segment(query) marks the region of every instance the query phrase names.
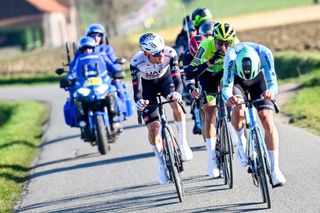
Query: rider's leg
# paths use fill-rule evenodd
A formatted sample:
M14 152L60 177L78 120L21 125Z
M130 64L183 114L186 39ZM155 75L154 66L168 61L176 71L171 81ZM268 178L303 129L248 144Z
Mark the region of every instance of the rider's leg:
M170 105L173 111L173 115L178 132L179 136L179 142L183 160L186 161L190 160L194 157L193 156L192 152L188 144L186 134L186 120L185 115L182 110L178 103L174 102L173 101Z
M165 163L162 155L163 153L162 145L161 142L161 138L159 133L160 129L160 124L158 120L152 122L147 124L148 131L148 135L149 141L152 147L152 149L156 157L158 164L158 177L160 184L163 184L168 183L169 179L167 175L167 172Z
M278 131L275 125L274 119L274 115L272 110L264 109L266 110L260 110L258 113L262 125L265 131L265 140L267 147L271 165L271 169L272 175L273 185L281 185L285 183L285 179L281 172L279 168L279 136Z
M245 125L245 106L241 105L236 105L232 110L231 122L233 126L237 136L237 157L238 161L242 166L246 166L248 162L248 157L246 154L247 144L247 140L244 133Z
M220 173L220 172L217 166L216 159L216 151L215 153L216 145L216 132L215 128L216 110L215 101L214 101L204 104L203 108L204 114L204 118L203 129L206 145L207 150L209 158L208 161L208 175L211 177L219 177Z

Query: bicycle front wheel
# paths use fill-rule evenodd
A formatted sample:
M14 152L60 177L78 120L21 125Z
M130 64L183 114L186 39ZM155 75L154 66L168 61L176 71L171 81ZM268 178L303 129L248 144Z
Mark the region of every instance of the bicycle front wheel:
M227 121L225 117L222 121L221 130L222 139L221 143L222 153L223 160L222 158L223 169L224 179L224 183L227 184L230 189L233 187L233 169L232 165L233 151L233 146L229 129L228 130Z
M182 180L180 176L180 173L183 169L181 156L180 152L179 147L173 134L168 127L164 127L163 130L162 136L165 142L165 143L168 159L166 159L167 166L169 173L170 179L173 183L174 182L179 200L181 202L183 201L184 193L183 185Z
M268 185L267 178L266 168L266 164L264 154L262 150L262 146L263 140L261 136L260 131L256 128L254 128L253 133L254 131L255 149L257 153L258 176L259 186L263 200L264 203L267 203L268 208L271 208L271 202Z

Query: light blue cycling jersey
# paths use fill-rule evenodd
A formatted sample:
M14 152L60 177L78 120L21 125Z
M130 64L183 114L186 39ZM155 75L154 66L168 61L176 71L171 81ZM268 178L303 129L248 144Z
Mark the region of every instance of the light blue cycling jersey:
M275 96L278 92L278 88L277 79L274 66L274 60L271 50L266 47L260 44L255 43L251 42L241 42L229 48L226 54L224 61L223 85L222 92L222 98L226 101L234 94L232 94L234 82L234 77L239 76L236 70L235 60L238 53L242 48L245 45L249 46L255 49L258 54L260 58L260 71L264 72L264 75L268 91L270 89Z

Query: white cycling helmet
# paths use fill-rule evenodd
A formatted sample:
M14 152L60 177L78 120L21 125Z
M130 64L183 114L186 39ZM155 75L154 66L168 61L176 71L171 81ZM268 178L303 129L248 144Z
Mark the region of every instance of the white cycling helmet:
M142 51L152 54L162 51L164 48L164 41L162 37L154 33L146 33L141 36L139 40L139 44Z

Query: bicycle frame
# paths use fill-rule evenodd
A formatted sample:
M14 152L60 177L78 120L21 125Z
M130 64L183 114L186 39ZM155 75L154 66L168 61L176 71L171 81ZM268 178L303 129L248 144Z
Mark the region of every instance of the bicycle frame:
M183 171L183 165L179 145L168 123L163 105L175 101L162 101L160 93L157 93L157 104L155 105L159 110L160 123L161 127L162 144L164 155L163 155L169 174L169 178L175 185L180 202L183 202L184 192L182 181L179 174ZM138 112L138 121L141 125L141 118L142 112ZM184 113L185 113L185 109L181 103L179 103Z

